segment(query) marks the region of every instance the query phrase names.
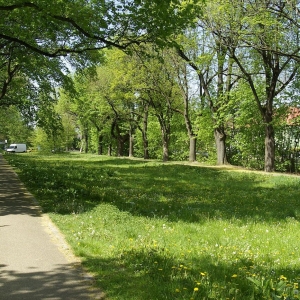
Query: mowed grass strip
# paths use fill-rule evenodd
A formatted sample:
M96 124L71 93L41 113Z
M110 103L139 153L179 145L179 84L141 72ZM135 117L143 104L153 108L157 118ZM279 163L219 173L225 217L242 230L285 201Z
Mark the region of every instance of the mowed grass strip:
M299 177L276 174L266 174L178 164L79 154L70 154L45 156L36 154L10 155L4 156L18 173L21 179L38 200L44 212L48 214L65 235L77 256L81 257L85 267L94 274L98 285L110 300L217 299L299 299L298 284L300 280L300 228L299 224L300 210Z

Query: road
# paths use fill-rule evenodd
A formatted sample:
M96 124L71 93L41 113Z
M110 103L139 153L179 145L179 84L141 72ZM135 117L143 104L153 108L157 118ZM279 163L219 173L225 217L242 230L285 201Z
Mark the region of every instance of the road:
M72 253L63 236L51 221L47 215L43 215L33 196L25 188L13 170L6 162L0 153L0 299L7 300L22 300L45 299L58 300L65 299L70 300L74 299L79 300L104 299L104 294L93 287L93 278L81 269L80 262Z

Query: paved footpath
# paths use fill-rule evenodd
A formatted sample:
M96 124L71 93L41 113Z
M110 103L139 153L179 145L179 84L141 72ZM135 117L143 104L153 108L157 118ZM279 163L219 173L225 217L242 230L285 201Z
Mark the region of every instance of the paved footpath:
M33 197L24 187L18 177L0 154L0 300L31 300L35 299L40 300L46 299L57 300L63 299L70 300L74 299L79 300L102 299L102 293L92 288L92 277L87 275L80 267L80 263L73 255L63 237L58 230L46 215L41 214L38 206Z

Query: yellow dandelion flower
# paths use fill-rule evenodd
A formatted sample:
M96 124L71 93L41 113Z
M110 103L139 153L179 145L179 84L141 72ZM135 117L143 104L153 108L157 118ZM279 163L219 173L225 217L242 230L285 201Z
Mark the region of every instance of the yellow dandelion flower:
M203 276L207 275L203 272L199 273Z
M283 275L281 275L280 278L280 280L287 280L287 278Z
M232 277L233 278L235 278L239 276L237 274L233 274Z
M298 289L298 283L294 283L294 289Z
M194 290L196 292L200 289L197 287L195 287Z

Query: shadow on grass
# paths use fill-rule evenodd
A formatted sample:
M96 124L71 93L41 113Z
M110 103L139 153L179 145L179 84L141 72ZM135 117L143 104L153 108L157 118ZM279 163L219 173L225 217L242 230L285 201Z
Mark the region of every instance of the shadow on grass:
M91 257L86 258L85 265L93 272L98 273L98 279L97 283L106 290L111 292L107 296L116 299L227 299L263 299L267 294L268 285L267 281L272 279L275 284L280 281L282 274L287 278L297 278L300 274L300 270L290 269L274 269L266 271L263 267L257 266L253 269L253 261L237 260L235 262L217 261L211 255L203 255L194 260L192 265L190 264L185 265L184 261L177 261L170 258L163 254L163 251L138 252L132 251L125 254L122 260L118 259L106 259ZM247 277L250 277L259 279L258 275L264 277L265 282L261 281L261 289L253 284ZM277 292L270 286L268 292ZM193 291L196 287L198 292ZM209 273L205 272L209 269ZM281 296L280 292L277 295Z
M37 160L33 157L28 157L24 160L21 156L10 162L21 169L20 177L26 185L35 195L45 212L53 212L62 214L79 213L93 209L100 203L109 203L115 206L120 210L129 212L133 215L154 218L164 218L170 221L203 222L212 218L223 219L237 219L243 221L277 221L292 218L298 219L300 215L300 203L297 199L299 194L299 178L291 180L286 176L276 176L244 172L237 172L212 168L172 164L149 161L124 159L75 160L70 155L70 160L56 155L57 160Z

